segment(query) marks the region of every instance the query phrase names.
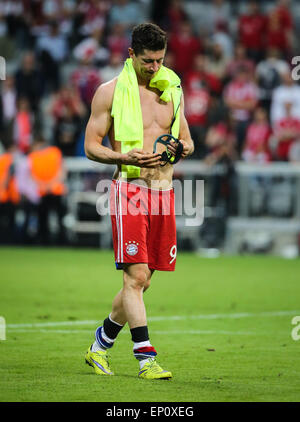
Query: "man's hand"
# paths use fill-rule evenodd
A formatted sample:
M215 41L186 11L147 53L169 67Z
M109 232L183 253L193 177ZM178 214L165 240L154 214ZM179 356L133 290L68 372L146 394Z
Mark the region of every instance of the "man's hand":
M180 142L183 146L183 150L181 156L182 158L186 158L188 156L193 153L194 147L193 149L193 145L191 145L185 141L180 139ZM175 157L177 146L176 142L173 139L172 141L171 139L170 144L168 147L168 149Z
M126 154L125 154L121 164L130 165L132 165L143 168L155 168L159 166L161 162L160 160L161 156L161 154L157 153L152 153L145 151L141 149L137 149L135 148L130 151Z

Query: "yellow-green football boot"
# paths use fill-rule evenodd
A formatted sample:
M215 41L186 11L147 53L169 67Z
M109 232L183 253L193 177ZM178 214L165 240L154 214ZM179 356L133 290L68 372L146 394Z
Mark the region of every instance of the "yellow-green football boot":
M100 351L92 352L92 346L90 346L85 356L85 360L87 364L94 368L95 373L99 375L114 375L110 368L109 364L108 359L107 351Z
M155 380L153 379L168 379L172 378L172 373L169 371L163 370L158 364L154 358L149 358L142 368L139 372L138 376L139 378Z

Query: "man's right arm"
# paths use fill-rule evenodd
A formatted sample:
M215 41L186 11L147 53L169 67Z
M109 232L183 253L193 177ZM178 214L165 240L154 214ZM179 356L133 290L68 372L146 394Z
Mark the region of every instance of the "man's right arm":
M91 114L86 128L84 148L87 158L101 163L112 164L121 164L121 156L122 154L102 145L103 138L108 134L112 123L112 119L110 113L113 95L113 85L109 83L100 86L97 90L92 101L91 108Z

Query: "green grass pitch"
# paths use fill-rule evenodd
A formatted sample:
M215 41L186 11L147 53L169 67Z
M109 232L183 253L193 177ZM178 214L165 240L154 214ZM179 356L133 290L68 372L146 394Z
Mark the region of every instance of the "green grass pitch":
M132 354L132 342L127 324L110 353L111 366L115 373L113 377L96 376L91 368L84 363L84 353L93 340L94 330L109 313L112 299L121 287L122 272L115 271L112 252L85 249L0 248L0 315L6 319L6 340L0 341L0 401L36 401L51 402L55 401L136 402L205 402L300 401L300 342L292 339L292 318L300 313L300 260L288 260L272 257L222 257L215 259L205 259L189 253L179 253L175 273L155 272L151 287L144 295L149 323L150 340L157 350L160 365L173 372L173 379L168 381L150 381L137 379L138 365Z

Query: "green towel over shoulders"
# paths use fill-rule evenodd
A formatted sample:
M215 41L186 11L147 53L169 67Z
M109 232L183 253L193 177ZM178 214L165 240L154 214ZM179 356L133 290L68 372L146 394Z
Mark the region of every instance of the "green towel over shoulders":
M121 141L121 152L124 154L135 148L143 148L143 123L138 83L131 57L125 61L124 67L118 78L114 93L111 115L114 119L114 124L115 140ZM162 91L161 99L166 102L173 100L173 107L175 119L172 128L172 134L177 138L179 134L180 118L180 102L182 91L180 84L180 79L175 72L162 65L159 70L151 80L149 86ZM121 171L123 177L132 178L136 178L140 176L140 167L129 165L122 165Z

